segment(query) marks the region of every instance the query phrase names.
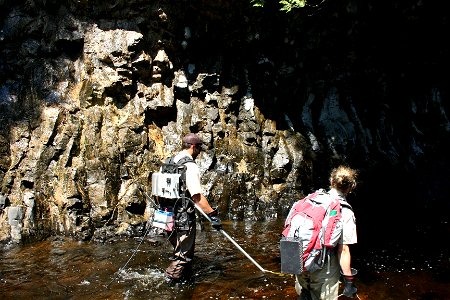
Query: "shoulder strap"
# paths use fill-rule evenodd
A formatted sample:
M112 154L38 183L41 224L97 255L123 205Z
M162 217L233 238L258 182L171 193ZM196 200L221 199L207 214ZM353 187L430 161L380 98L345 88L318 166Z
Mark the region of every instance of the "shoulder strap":
M187 156L185 156L183 157L177 161L176 165L178 166L178 171L180 175L181 173L180 182L180 187L183 194L186 195L186 193L188 193L187 189L186 180L186 171L187 167L184 165L189 162L194 162L194 161L191 157ZM173 156L172 158L172 163L173 161Z
M338 198L335 198L337 202L338 200L340 204L342 207L345 207L353 211L352 206L346 201L340 201L338 196ZM330 195L328 192L323 189L320 189L315 192L317 193L321 193L325 194ZM331 205L331 202L330 203Z
M183 157L176 163L174 161L175 156L167 157L164 163L167 164L171 164L184 165L186 163L190 162L194 162L194 161L191 157L187 156Z
M345 207L353 211L353 209L351 205L347 202L346 201L344 202L340 202L341 206Z
M182 158L177 162L177 164L184 165L186 163L190 162L194 162L194 161L191 157L187 156L186 156ZM173 158L172 159L173 161Z

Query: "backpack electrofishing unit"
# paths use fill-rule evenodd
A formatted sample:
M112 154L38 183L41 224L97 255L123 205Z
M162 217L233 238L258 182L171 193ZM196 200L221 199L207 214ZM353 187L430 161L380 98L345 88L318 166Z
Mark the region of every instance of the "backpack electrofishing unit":
M158 209L155 210L152 226L164 229L167 231L172 231L174 224L174 222L181 226L181 221L187 219L182 215L187 209L189 202L187 197L190 197L186 185L186 163L195 161L191 158L187 156L182 158L176 163L174 161L174 157L168 158L162 165L160 171L152 174L152 196L157 197ZM180 213L180 217L178 220L174 220L173 210L175 209Z
M342 223L341 204L339 200L330 196L324 189L320 189L300 200L294 203L286 219L280 242L281 268L281 273L299 274L304 271L313 272L323 267L326 259L332 250L337 245L342 233Z

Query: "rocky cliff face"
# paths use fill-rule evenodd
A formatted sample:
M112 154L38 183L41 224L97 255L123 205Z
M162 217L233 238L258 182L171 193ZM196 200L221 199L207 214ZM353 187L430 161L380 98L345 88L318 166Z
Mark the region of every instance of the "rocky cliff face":
M260 219L282 217L294 199L319 187L326 187L329 169L342 162L359 169L367 184L362 186L363 196L388 186L393 174L400 174L417 184L410 192L421 191L417 198L418 209L432 207L446 197L440 194L448 181L440 172L447 169L450 125L446 115L448 99L448 76L441 72L448 68L448 49L432 37L447 32L447 20L439 9L425 5L386 3L384 7L351 1L342 7L334 3L288 15L269 7L263 10L250 7L249 1L177 1L173 2L131 1L14 1L2 0L0 4L2 20L0 35L0 119L3 125L0 134L0 240L4 242L42 238L52 234L62 234L81 239L103 240L112 236L139 232L151 212L147 206L151 175L162 160L179 149L181 135L198 131L209 148L198 161L202 171L204 188L210 202L219 206L225 219ZM382 18L387 25L377 25Z

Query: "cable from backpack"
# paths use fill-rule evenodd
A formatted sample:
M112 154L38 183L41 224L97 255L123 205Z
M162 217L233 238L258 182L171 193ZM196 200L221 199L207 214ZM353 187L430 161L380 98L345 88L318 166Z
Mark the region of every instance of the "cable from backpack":
M340 298L338 297L344 296L344 294L340 294L340 296L339 294L337 298L334 299L336 300ZM361 300L361 298L357 295L359 294L355 294L356 298Z
M174 222L173 226L173 230L170 233L167 238L168 241L172 235L173 234L177 231L176 220L176 216L174 213L173 217L174 216L173 222ZM175 200L174 207L176 207L177 202L182 198L179 198ZM179 238L178 241L179 242L180 242Z
M146 236L149 231L150 226L146 226L147 228L144 234L144 235L134 251L133 252L132 254L124 265L124 266L119 269L116 273L116 275L106 286L106 288L110 288L109 287L113 281L117 278L121 270L125 269L128 264L135 255L136 254L138 249L142 243Z
M153 208L159 207L158 206L148 194L143 190L142 186L139 185L138 188L144 195L149 201L149 203L150 201L152 205L153 203Z

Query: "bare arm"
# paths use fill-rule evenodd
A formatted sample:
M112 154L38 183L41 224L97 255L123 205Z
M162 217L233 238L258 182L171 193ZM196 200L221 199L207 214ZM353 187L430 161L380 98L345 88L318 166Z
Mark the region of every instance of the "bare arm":
M345 244L339 244L338 251L338 255L341 269L343 274L346 275L350 275L352 274L351 267L351 256L349 246Z
M193 195L192 198L194 200L195 204L199 206L206 214L211 213L213 210L208 201L204 195L200 193Z

